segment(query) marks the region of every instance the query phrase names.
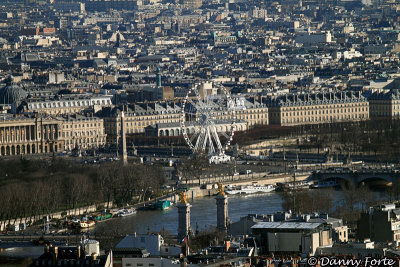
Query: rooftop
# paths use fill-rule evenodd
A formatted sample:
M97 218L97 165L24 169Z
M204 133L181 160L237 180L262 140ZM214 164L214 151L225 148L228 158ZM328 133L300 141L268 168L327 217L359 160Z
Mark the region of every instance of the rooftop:
M317 223L297 222L259 222L250 228L255 229L289 229L306 230L310 230L318 228L323 223Z

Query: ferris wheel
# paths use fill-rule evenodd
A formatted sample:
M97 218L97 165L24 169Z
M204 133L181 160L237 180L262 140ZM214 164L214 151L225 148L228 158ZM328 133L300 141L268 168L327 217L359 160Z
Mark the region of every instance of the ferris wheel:
M181 128L183 136L187 144L194 153L200 153L207 154L211 157L220 156L224 156L226 151L230 145L233 138L235 127L236 116L233 102L228 91L221 85L216 85L216 89L220 89L220 94L216 95L207 95L206 90L201 90L201 85L195 84L188 92L183 101L181 112Z

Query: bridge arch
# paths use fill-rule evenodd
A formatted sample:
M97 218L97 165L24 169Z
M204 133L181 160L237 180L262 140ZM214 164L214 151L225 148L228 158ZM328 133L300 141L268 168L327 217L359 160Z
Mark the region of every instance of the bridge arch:
M371 183L380 184L391 184L393 183L395 179L393 179L388 175L370 174L368 175L361 175L358 180L357 183L358 187L359 186L363 184L373 184Z
M324 174L317 178L316 180L320 181L335 180L341 180L346 182L347 183L354 183L354 179L348 175L347 176L345 175L336 174L332 173L334 174Z

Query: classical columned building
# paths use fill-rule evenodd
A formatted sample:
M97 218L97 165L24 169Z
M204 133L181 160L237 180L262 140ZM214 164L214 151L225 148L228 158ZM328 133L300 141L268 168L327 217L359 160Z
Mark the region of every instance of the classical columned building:
M61 137L61 122L48 117L43 117L22 115L16 116L5 115L0 118L0 153L2 156L9 155L17 155L56 152L62 150L64 145L64 141Z
M86 117L77 115L73 116L66 116L60 117L36 114L27 114L15 115L5 114L0 117L0 156L61 152L59 151L70 151L76 148L85 149L98 148L104 146L106 141L106 136L102 119L95 117Z

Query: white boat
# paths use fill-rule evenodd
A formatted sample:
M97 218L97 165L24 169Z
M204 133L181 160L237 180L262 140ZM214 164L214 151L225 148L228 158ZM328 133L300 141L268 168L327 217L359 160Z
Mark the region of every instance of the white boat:
M81 221L80 224L80 228L89 228L95 226L95 222L93 221L87 220L89 221Z
M119 209L118 216L120 217L124 217L132 215L137 213L136 209L121 209L120 211Z
M249 185L245 186L241 186L237 187L228 186L225 190L226 193L231 195L238 194L245 194L262 193L266 193L271 192L275 190L275 186L271 185L263 185L265 186L259 185Z
M309 189L312 184L312 182L306 181L298 181L294 182L278 183L276 185L276 191L288 191L304 189Z
M340 185L335 181L320 181L310 186L310 188L320 188L335 187Z

